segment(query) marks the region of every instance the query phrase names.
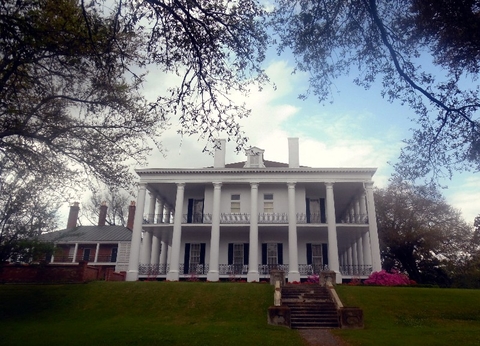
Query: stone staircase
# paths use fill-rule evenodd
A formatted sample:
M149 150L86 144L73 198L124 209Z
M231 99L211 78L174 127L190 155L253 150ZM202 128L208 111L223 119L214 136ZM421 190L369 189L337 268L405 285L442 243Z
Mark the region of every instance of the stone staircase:
M287 284L281 289L282 299L282 305L290 307L291 329L329 328L340 328L339 316L336 305L331 298L327 288L316 285L301 285Z

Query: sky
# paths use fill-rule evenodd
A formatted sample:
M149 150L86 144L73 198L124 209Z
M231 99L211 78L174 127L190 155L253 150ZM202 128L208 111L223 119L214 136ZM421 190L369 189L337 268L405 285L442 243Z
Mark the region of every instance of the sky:
M377 187L385 187L393 170L392 164L396 162L403 144L402 140L411 137L410 129L416 124L408 120L415 116L408 107L386 101L381 97L379 89L374 86L369 91L354 85L348 77L336 81L332 102L320 103L313 95L305 101L298 99L298 95L306 90L309 76L303 74L292 74L293 62L285 58L274 56L265 62L266 71L276 86L276 90L268 85L262 92L254 91L245 99L238 98L239 102L244 101L252 111L250 117L239 121L249 140L248 146L256 146L265 150L265 160L288 162L288 137L298 137L300 144L300 165L314 167L374 167L378 169L373 179ZM206 141L195 137L181 137L176 132L179 127L173 126L161 139L166 151L163 155L157 151L148 159L148 168L197 168L213 165L213 157L207 153L201 153ZM471 223L480 212L477 202L480 198L480 174L457 174L451 180L441 182L449 188L442 191L448 203L461 211L466 221ZM227 146L227 163L245 160L245 153L235 153L235 145L231 141ZM165 78L151 70L148 82L145 86L146 91L154 94L158 85L157 78Z

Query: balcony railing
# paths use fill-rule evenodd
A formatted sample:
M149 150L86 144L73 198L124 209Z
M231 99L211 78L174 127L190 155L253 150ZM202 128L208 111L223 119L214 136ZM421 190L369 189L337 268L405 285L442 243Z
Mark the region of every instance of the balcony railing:
M370 265L344 265L340 266L340 272L342 275L357 276L367 276L371 274L372 272L372 266Z
M79 254L79 256L78 254L73 262L86 261L90 263L99 263L99 262L106 263L104 262L111 263L115 263L117 259L116 255L113 256L109 255L100 255L97 257L97 261L95 262L95 256L91 255L87 257L84 256ZM54 256L53 259L53 263L68 263L72 262L73 258L73 256Z
M168 264L139 264L139 275L156 276L163 276L167 274L170 268ZM340 274L347 276L369 276L372 272L372 265L351 265L349 266L340 266ZM219 274L222 275L236 276L237 275L246 276L250 266L243 264L219 264ZM184 270L184 265L183 263L179 265L179 271L181 275L198 275L203 276L207 275L209 268L209 264L195 265L190 265L187 271ZM324 265L303 264L299 264L299 271L301 276L318 275L323 271L328 270L328 266ZM289 264L268 264L270 265L258 264L258 271L261 276L268 276L272 270L281 270L288 274L289 268Z

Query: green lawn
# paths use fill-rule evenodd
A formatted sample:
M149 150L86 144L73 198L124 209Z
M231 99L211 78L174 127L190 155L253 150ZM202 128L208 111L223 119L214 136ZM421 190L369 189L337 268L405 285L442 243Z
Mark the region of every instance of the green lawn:
M267 284L164 282L95 282L81 285L0 285L0 345L203 345L306 345L295 330L267 325L267 308L273 301L273 288ZM480 345L480 290L469 290L338 286L337 291L346 305L363 307L365 318L365 330L336 330L335 333L353 345Z
M480 290L443 289L433 288L396 287L338 286L337 291L346 306L360 306L364 309L365 329L361 330L342 330L335 333L354 345L385 345L398 346L413 345L431 346L450 345L460 346L467 345L480 345Z

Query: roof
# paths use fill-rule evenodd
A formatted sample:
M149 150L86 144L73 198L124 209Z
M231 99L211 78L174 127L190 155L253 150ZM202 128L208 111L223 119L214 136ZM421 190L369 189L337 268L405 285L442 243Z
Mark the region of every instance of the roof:
M289 167L289 165L285 163L278 162L266 160L263 161L263 162L266 168L275 167ZM233 163L227 164L226 163L225 168L244 168L246 161L242 161L240 162Z
M50 242L66 242L89 241L131 241L132 235L132 231L126 227L122 226L113 225L111 226L80 226L73 228L69 228L53 232L42 234L39 238L40 240Z

